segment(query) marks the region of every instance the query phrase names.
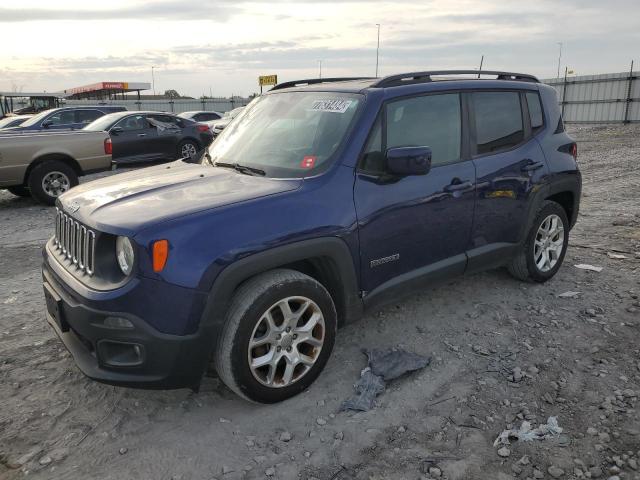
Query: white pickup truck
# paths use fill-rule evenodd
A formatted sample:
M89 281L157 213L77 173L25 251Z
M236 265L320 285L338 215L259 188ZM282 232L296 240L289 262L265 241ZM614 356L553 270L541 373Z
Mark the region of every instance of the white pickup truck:
M31 196L42 203L53 205L57 197L78 184L78 176L111 169L112 160L112 146L108 132L78 131L68 131L6 134L0 135L0 189L5 188L17 196Z

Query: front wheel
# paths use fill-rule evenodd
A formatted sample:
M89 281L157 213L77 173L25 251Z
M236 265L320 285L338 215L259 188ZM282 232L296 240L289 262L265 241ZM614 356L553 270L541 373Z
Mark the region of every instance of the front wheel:
M508 266L509 272L518 279L527 281L544 282L550 279L556 274L563 262L568 244L569 224L566 213L562 206L552 201L545 201L541 206L532 225L524 245Z
M332 298L324 287L312 278L297 271L280 269L261 274L245 282L237 291L232 299L214 357L215 367L222 381L237 394L249 400L262 403L275 403L294 396L309 387L324 368L334 345L337 325L337 316Z

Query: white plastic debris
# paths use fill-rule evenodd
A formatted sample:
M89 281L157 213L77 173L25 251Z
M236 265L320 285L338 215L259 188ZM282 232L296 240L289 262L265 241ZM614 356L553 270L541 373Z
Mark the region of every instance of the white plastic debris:
M536 429L531 429L531 423L527 421L523 421L519 429L515 429L505 430L498 436L494 442L494 447L501 445L509 445L511 441L525 441L542 440L559 434L563 432L563 428L559 427L556 416L548 417L547 423L539 425Z
M578 296L579 294L580 296L580 292L574 291L568 291L558 295L559 298L573 298Z
M575 267L580 269L597 272L601 272L603 268L604 267L595 266L588 264L579 264L575 265Z
M626 255L609 252L607 252L607 256L612 259L627 259L627 257Z

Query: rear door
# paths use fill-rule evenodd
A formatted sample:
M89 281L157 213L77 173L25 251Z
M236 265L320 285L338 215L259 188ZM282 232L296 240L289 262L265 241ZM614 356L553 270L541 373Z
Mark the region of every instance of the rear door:
M529 202L532 194L548 172L542 149L534 137L539 127L532 126L524 92L512 91L478 91L469 93L473 160L477 174L476 203L469 259L469 270L479 270L504 263L520 240L526 227ZM533 92L537 100L537 92Z
M444 93L403 98L386 103L368 141L356 176L354 196L358 220L361 255L361 282L370 299L385 292L382 298L407 288L408 284L422 282L425 278L458 274L464 271L473 217L475 174L474 163L469 159L467 143L463 141L466 129L466 109L459 93ZM427 175L402 177L390 175L386 168L385 152L390 148L403 146L429 146L433 151L431 171Z
M159 158L168 159L176 159L178 155L177 152L177 146L183 135L183 123L191 123L193 122L169 115L159 114L149 114L148 117L156 122L151 122L156 131L156 135L153 138L153 145L148 146Z
M76 111L75 128L81 129L98 118L103 117L104 113L98 110L94 109L80 109Z

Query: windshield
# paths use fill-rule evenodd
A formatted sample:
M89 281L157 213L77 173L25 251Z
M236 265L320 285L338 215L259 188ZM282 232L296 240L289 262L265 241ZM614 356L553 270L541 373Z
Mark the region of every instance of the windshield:
M111 127L115 120L124 116L120 113L113 113L102 116L85 126L82 130L97 131L104 131Z
M46 110L32 117L22 124L21 125L21 126L26 127L38 124L42 121L51 113L56 109L49 109L51 110Z
M298 178L313 175L330 165L330 159L344 139L362 99L362 95L331 92L291 92L266 95L255 100L235 119L220 134L210 146L208 152L211 162L238 164L264 170L267 176L284 178L289 177Z

